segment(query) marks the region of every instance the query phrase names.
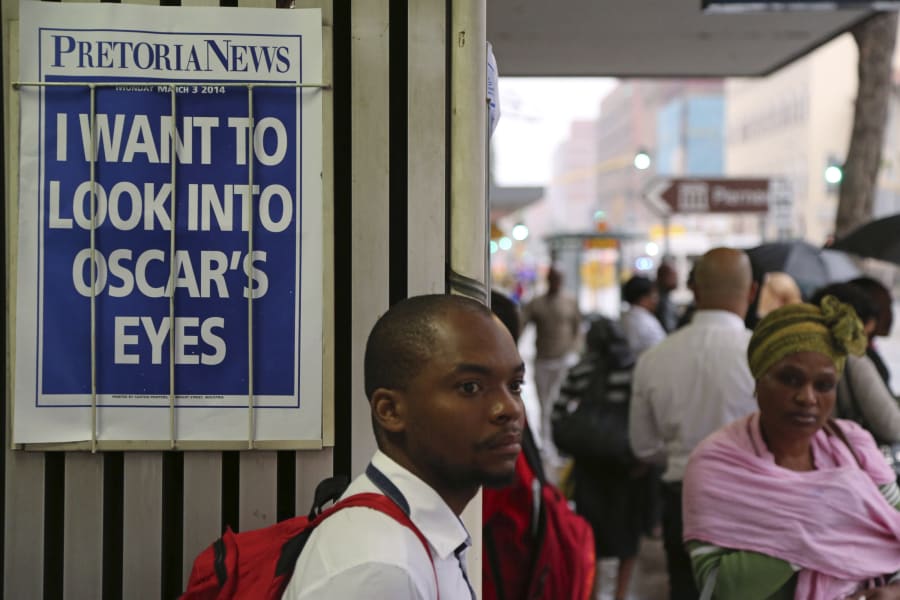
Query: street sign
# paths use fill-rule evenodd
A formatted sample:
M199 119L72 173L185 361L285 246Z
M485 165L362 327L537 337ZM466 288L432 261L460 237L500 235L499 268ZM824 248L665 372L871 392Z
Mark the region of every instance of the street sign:
M660 214L753 213L767 213L769 209L770 179L728 178L707 179L701 178L656 179L646 191L645 196L648 203Z

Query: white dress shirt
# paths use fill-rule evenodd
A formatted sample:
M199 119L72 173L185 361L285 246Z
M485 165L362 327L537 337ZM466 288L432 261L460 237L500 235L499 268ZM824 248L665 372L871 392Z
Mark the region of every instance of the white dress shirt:
M662 341L666 336L666 332L655 315L640 305L632 305L628 311L621 317L621 324L630 348L635 356L639 356L645 351Z
M360 599L437 600L434 570L421 542L410 529L381 512L363 507L353 507L339 511L326 519L313 531L296 564L293 575L282 597L287 600ZM463 524L439 495L428 485L379 451L373 456L372 463L398 489L409 505L411 519L428 541L440 588L440 600L472 600L473 596L462 567L470 538ZM343 497L362 492L383 493L364 473L352 482Z
M754 381L749 370L746 354L751 333L735 313L717 310L696 311L689 325L677 331L641 356L635 368L629 419L630 442L636 457L646 461L667 464L662 479L667 482L681 482L689 454L705 437L724 425L758 409L754 394Z

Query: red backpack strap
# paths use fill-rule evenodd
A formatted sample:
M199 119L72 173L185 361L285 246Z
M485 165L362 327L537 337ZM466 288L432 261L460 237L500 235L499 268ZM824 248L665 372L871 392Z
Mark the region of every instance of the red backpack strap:
M353 507L366 507L383 513L389 516L412 531L420 541L429 559L433 572L438 600L440 600L439 584L434 562L427 539L402 508L387 496L377 493L359 493L345 498L324 511L315 518L315 527L324 519L340 510Z

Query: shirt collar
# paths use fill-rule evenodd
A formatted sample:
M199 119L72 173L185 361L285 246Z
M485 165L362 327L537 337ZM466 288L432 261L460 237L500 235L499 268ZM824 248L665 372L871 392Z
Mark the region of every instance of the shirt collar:
M629 311L634 317L639 318L643 320L650 319L656 319L655 315L650 311L646 308L640 305L635 304L630 306Z
M734 313L730 311L714 309L697 310L692 317L691 324L727 326L742 330L747 329L743 319Z
M410 518L430 543L440 558L445 559L452 555L461 545L467 547L471 542L468 532L461 521L434 489L379 450L373 455L372 464L384 474L401 492L410 506Z

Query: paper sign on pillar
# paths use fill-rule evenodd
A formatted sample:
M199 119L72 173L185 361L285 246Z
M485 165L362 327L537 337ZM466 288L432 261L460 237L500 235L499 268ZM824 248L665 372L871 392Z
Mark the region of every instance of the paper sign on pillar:
M321 440L322 89L298 84L322 82L321 16L318 10L176 8L103 4L20 3L20 159L14 443L133 440L150 441Z

